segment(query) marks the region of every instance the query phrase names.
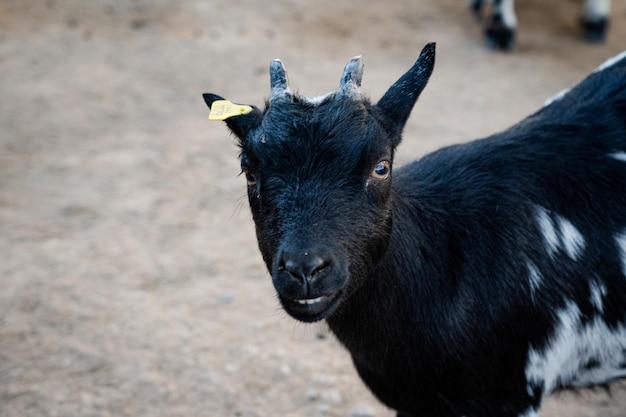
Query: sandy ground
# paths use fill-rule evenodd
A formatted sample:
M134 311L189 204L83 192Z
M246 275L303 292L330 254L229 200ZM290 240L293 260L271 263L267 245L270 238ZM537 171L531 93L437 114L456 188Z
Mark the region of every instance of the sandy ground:
M606 59L626 48L626 2L614 1L613 24L606 44L592 46L583 42L577 26L578 0L518 0L519 44L515 54L494 53L484 49L480 26L469 14L464 0L408 0L339 2L335 0L227 1L103 0L0 0L0 383L0 416L90 416L388 417L394 414L376 401L358 379L346 353L321 325L300 325L281 312L258 254L233 141L222 124L210 122L200 94L209 90L236 101L260 105L269 92L268 60L280 56L289 70L292 86L312 95L335 89L346 60L361 53L366 63L364 88L375 99L412 63L427 40L439 42L436 70L408 125L397 159L403 163L441 146L490 134L506 127L538 108L547 98L574 83ZM626 386L617 384L609 396L602 390L556 396L547 401L543 417L623 417L626 413Z

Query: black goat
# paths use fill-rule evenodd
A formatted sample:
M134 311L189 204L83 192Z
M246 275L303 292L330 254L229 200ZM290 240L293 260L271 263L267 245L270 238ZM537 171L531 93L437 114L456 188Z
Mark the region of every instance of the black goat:
M517 26L517 21L514 8L514 0L469 0L471 8L479 20L482 16L482 9L486 3L493 3L486 31L488 45L493 48L511 50L515 44L515 37ZM580 20L581 25L586 39L590 42L600 42L605 39L608 26L611 0L585 0Z
M427 44L414 66L392 86L375 105L359 92L363 67L359 56L348 62L338 90L314 100L290 92L282 63L276 59L270 66L272 95L264 110L243 106L225 121L241 145L241 162L260 249L284 309L296 319L307 322L326 319L329 327L350 353L359 375L381 401L398 412L398 416L461 416L538 417L541 399L551 391L602 384L626 376L626 54L609 61L568 93L559 96L536 113L505 132L470 143L446 147L400 169L392 169L394 151L413 106L429 78L434 65L435 45ZM204 94L205 101L213 110L225 108L218 95Z

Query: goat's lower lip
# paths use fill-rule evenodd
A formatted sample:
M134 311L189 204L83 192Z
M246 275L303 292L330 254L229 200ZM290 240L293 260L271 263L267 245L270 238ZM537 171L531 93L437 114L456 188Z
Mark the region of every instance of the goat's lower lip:
M285 297L280 297L281 302L286 312L296 319L305 322L312 322L321 320L329 316L335 309L338 304L341 297L341 291L330 295L323 295L315 298L305 299L293 299Z

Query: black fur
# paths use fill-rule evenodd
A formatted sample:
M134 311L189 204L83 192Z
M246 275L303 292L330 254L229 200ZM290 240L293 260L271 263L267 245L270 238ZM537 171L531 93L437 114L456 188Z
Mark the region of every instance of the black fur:
M531 416L539 407L548 381L526 376L529 350L545 351L560 325L558 313L573 302L581 312L581 327L598 320L615 330L626 323L626 283L620 250L613 236L626 231L626 162L610 155L626 151L626 58L592 75L563 97L503 133L465 144L444 148L398 170L391 166L401 130L434 65L434 44L429 44L412 69L393 85L377 105L362 97L328 96L319 104L302 97L268 103L264 111L231 119L228 126L240 139L242 168L248 175L248 194L260 249L284 309L295 318L306 322L326 319L332 331L351 354L359 375L381 401L406 416ZM539 209L553 224L565 217L584 236L585 244L576 260L563 244L550 251L538 221ZM591 300L589 283L594 279L606 286L601 310ZM541 272L542 282L537 289L528 281L530 262ZM592 357L579 364L580 372L599 369L600 358ZM578 380L559 380L556 388L572 388ZM624 361L626 341L615 355ZM385 160L390 164L391 173L385 178ZM212 96L205 96L210 107Z

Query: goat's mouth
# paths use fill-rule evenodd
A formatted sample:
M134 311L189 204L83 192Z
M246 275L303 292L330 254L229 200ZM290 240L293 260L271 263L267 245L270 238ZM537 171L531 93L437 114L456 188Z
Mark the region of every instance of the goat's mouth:
M341 290L334 293L320 296L313 298L306 298L294 299L279 295L280 302L287 313L297 320L304 322L313 322L321 320L331 315L339 304L341 300L343 292Z

